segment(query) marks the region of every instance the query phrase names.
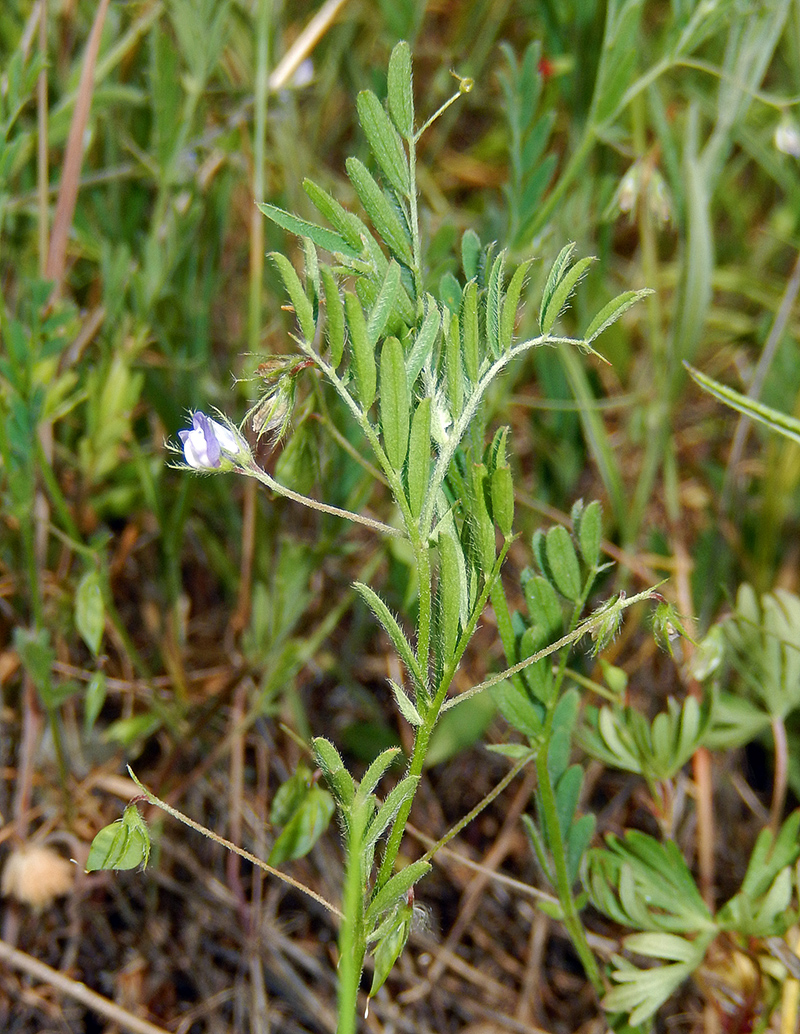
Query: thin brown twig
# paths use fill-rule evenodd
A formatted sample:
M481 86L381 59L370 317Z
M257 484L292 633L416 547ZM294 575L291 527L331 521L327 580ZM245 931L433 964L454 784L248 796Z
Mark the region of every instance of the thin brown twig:
M110 0L100 0L86 47L76 101L65 152L62 175L45 268L45 276L56 282L55 292L59 291L65 268L68 239L76 205L83 153L85 131L89 115L94 85L94 72L100 45L102 32Z
M270 90L280 90L288 84L301 64L308 56L325 33L330 27L347 0L327 0L315 14L273 71L269 79Z
M83 983L73 980L30 955L11 946L0 939L0 959L12 968L21 971L77 1001L112 1023L133 1034L169 1034L164 1029L136 1016L120 1006L87 987Z
M714 902L715 869L714 860L714 824L711 756L708 748L700 746L692 757L693 774L696 791L698 866L701 894L707 905L713 910ZM690 580L691 561L681 536L677 531L672 536L673 552L676 559L675 579L678 607L688 619L693 610ZM696 680L688 673L684 679L688 692L699 700L702 698L702 688ZM688 638L684 638L685 672L689 672L694 646Z
M478 908L483 894L490 881L490 873L498 868L510 850L519 818L529 801L536 782L536 772L532 768L526 775L506 813L502 829L484 861L484 872L477 874L470 883L463 894L458 916L444 944L436 952L436 958L427 975L426 980L412 991L414 999L421 997L439 980L473 916Z
M343 919L343 914L337 907L313 890L287 874L275 868L254 855L192 819L156 796L136 778L129 766L129 773L150 804L154 805L184 824L205 836L221 846L243 858L259 868L316 901L339 919Z

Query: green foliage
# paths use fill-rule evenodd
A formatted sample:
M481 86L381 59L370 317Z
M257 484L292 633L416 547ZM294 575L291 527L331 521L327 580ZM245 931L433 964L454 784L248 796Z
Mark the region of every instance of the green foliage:
M800 705L800 598L783 588L763 595L760 602L751 586L744 584L738 590L735 613L722 626L726 643L726 652L740 677L740 684L745 693L772 718L783 719Z
M293 681L313 658L324 681L332 661L320 649L354 598L365 601L407 670L390 689L412 746L408 757L382 752L358 783L332 740L313 740L322 782L301 766L273 799L274 863L306 854L338 808L347 856L341 944L342 1034L352 1027L365 951L374 952L373 997L409 939L413 889L430 859L403 868L402 832L423 770L478 741L499 707L512 741L492 746L516 765L536 764L539 783L526 831L589 979L602 996L604 982L579 921L585 886L630 935L624 947L651 967L614 955L604 1005L646 1028L657 1008L701 962L710 937L721 931L741 945L782 934L797 914L790 869L796 863L797 818L781 821L780 770L794 766L800 617L796 596L776 589L766 541L771 534L790 578L792 550L779 536L796 500L796 379L791 362L791 243L797 235L798 164L772 144L776 125L789 126L796 87L786 0L753 3L744 20L734 0L651 8L638 0L553 4L501 22L498 5L471 6L423 26L424 4L383 2L327 27L308 90L269 88L269 61L299 28L295 14L270 21L271 5L180 1L111 10L96 71L66 270L56 295L41 278L53 213L88 23L79 6L48 22L48 51L41 55L15 4L0 14L5 59L0 78L0 480L4 617L12 643L7 706L22 718L28 681L45 711L68 813L76 727L87 759L146 748L150 737L187 760L208 755L218 697L197 692L198 642L246 668L246 725L291 713L306 740L317 730ZM669 831L671 784L699 744L727 750L771 731L777 760L772 829L759 836L741 889L705 927L699 912L661 912L662 895L692 900L687 867L669 846L624 839L594 849L578 748L646 779L654 814ZM629 600L599 579L604 549L599 501L572 507L572 523L517 542L501 582L501 566L518 529L530 535L528 503L567 512L578 490L605 492L610 537L625 564L684 549L692 556L699 627L742 576L734 615L712 626L690 663L707 692L647 718L621 700L642 687L626 639L603 684L578 644L588 631L591 655L612 642ZM222 402L263 340L292 348L278 328L285 299L301 354L266 359L244 425L258 442L251 474L289 488L291 502L245 509L233 478L194 483L164 467L161 444L189 408ZM705 391L789 440L758 463L722 471L725 441L686 388L685 357L722 380L687 369ZM456 109L471 80L445 100L446 68L413 67L408 43L393 47L386 76L368 66L385 39L418 32L474 75L479 89ZM508 667L455 697L452 681L489 602ZM130 868L146 861L150 840L134 809L98 835L89 868ZM367 555L356 592L329 599L366 547L340 534L347 513L396 542L389 565ZM330 186L356 126L343 115L351 81L366 150L345 163L348 180ZM285 513L323 488L329 507L295 538ZM770 375L735 392L720 382L751 368L759 345ZM49 149L51 210L37 195L37 142ZM662 602L652 625L669 651L681 620ZM48 750L31 793L50 815ZM470 185L474 172L503 186L504 208ZM36 78L47 67L49 122L38 124ZM249 234L242 200L255 194L266 220ZM252 570L252 589L230 621L240 570ZM609 706L578 708L576 687L610 697ZM598 373L590 356L599 334L613 367ZM497 91L492 86L495 39L507 37ZM692 532L702 524L726 533L699 548ZM419 175L420 141L434 128L424 157L443 164ZM365 583L389 568L382 595ZM246 322L241 271L251 268ZM763 1025L773 984L763 976ZM286 446L269 460L265 448L281 437ZM741 472L754 480L751 491L734 487ZM360 216L332 196L355 197ZM600 584L608 602L587 607ZM298 240L284 255L283 230Z
M606 849L589 851L587 875L592 902L602 912L627 927L642 931L624 938L627 951L667 963L643 970L619 955L613 956L611 976L615 986L604 996L603 1005L607 1010L628 1012L631 1025L648 1019L687 978L699 968L711 943L719 932L735 933L742 941L784 933L796 918L796 912L790 908L792 867L800 854L797 836L800 825L800 812L792 813L776 837L767 829L758 836L740 891L713 916L703 901L680 851L671 840L661 844L642 833L630 830L623 840L608 835Z
M304 857L327 828L336 808L332 796L311 780L311 772L301 765L294 774L279 787L274 797L270 813L270 822L274 825L283 827L272 848L268 859L269 865L280 865L284 862Z
M139 867L145 869L149 860L150 848L150 836L148 828L135 804L130 804L125 809L122 817L99 831L93 840L86 865L86 872L101 870L124 870Z
M700 705L695 697L687 697L682 705L672 697L667 702L667 710L660 713L649 723L639 711L630 707L589 707L586 711L586 724L581 737L582 746L592 755L611 767L637 773L646 779L653 791L658 782L672 780L704 741L713 717L712 699L708 697Z
M501 45L507 66L499 75L505 99L505 110L509 131L509 180L504 189L508 208L509 230L508 237L512 248L522 248L530 240L538 209L557 166L557 156L545 153L555 119L555 112L551 110L540 111L542 80L538 67L541 59L541 43L535 39L528 46L519 61L508 43Z
M77 630L94 656L98 654L104 630L105 616L105 608L99 575L94 571L89 571L82 578L77 586L75 598L75 622Z

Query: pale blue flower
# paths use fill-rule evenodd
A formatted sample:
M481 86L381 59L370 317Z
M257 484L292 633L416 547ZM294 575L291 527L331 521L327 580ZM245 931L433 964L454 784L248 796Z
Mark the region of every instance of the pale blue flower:
M203 412L192 412L192 428L179 431L178 435L182 444L185 461L190 467L200 470L220 469L224 459L231 463L235 461L241 450L241 444L232 430L224 425L208 417Z

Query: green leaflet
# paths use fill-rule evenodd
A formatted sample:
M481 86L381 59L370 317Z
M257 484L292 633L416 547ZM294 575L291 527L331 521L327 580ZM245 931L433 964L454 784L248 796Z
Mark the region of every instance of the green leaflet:
M582 501L577 502L572 510L573 530L579 545L584 562L589 569L597 568L600 558L602 535L602 508L600 502L595 500L584 507Z
M427 294L425 298L426 313L421 326L414 340L406 360L407 377L409 386L413 386L419 374L432 353L441 322L441 315L436 301L432 295Z
M375 398L377 387L377 369L374 352L374 347L370 342L365 317L358 298L350 292L345 293L345 309L353 355L356 383L359 400L365 413L369 410Z
M358 258L361 249L354 246L340 234L297 217L273 205L266 203L256 203L259 210L279 226L301 238L307 237L320 247L333 254L340 253L351 259Z
M102 640L105 622L105 609L99 575L96 571L89 571L81 578L75 593L75 625L81 637L94 656L98 654Z
M571 294L587 271L589 266L595 261L594 257L585 257L577 262L556 283L546 306L542 306L540 317L540 323L543 334L548 334L556 320L563 310Z
M559 525L548 531L545 542L547 561L555 586L561 594L574 603L581 597L582 585L580 567L573 543L568 531L563 526Z
M327 337L330 354L330 363L335 370L342 361L345 341L345 313L343 304L336 280L330 267L324 264L320 270L327 315Z
M517 267L511 279L502 304L502 312L499 330L499 344L501 354L509 349L512 343L517 313L521 295L532 260L527 260Z
M502 310L505 252L501 251L493 263L488 282L486 306L486 338L492 353L497 359L502 351L500 335L501 318Z
M462 598L466 589L463 554L456 533L452 518L450 515L448 520L442 522L439 532L438 541L440 557L439 611L440 615L440 641L443 666L449 664L455 653L458 637Z
M314 309L292 264L285 256L278 252L274 252L269 255L275 263L281 275L292 303L301 331L306 342L312 342L315 335L315 326Z
M463 378L461 341L457 313L452 313L447 324L445 336L445 360L447 384L447 395L451 413L455 421L461 414L463 404Z
M323 737L316 737L312 742L312 748L317 765L321 769L332 792L343 809L349 810L354 800L356 791L354 781L345 767L342 758L332 743Z
M335 810L334 798L319 785L313 784L297 805L274 844L268 858L268 864L277 866L287 861L305 857L327 828Z
M616 322L622 315L642 298L653 293L652 289L624 292L609 302L594 318L584 334L584 339L587 343L591 343L605 330Z
M413 136L414 113L412 67L410 47L405 41L401 41L394 47L389 61L387 83L389 112L399 133L408 140Z
M396 303L401 286L400 281L400 268L396 262L392 261L388 264L383 281L373 303L367 323L367 334L369 342L374 348L394 313Z
M406 866L389 879L375 895L365 915L365 924L368 928L381 912L385 911L406 895L413 885L419 881L431 868L430 863L421 859Z
M390 462L396 471L401 471L407 455L409 436L409 412L411 403L402 346L397 337L389 337L384 344L381 353L380 378L380 415L385 451Z
M413 415L411 426L407 475L409 503L413 517L418 518L421 513L430 477L431 451L431 398L426 396L419 403Z
M310 179L304 179L303 188L315 206L353 250L353 255L347 257L359 257L363 249L362 237L369 236L366 225L353 213L347 210L327 192Z
M460 314L461 336L465 369L473 385L477 383L479 372L479 333L478 310L478 292L476 280L472 279L465 286L462 296Z
M407 266L413 266L413 258L409 236L401 223L396 211L386 198L375 180L364 165L357 158L351 157L346 160L347 173L365 209L378 233L395 256Z
M363 90L358 94L357 101L358 118L366 136L373 154L388 182L402 197L407 197L410 190L410 177L408 163L401 139L376 95L371 90Z
M416 683L418 691L425 691L426 685L415 656L409 643L394 616L384 602L372 588L360 582L355 582L354 587L373 612L392 640L400 656Z

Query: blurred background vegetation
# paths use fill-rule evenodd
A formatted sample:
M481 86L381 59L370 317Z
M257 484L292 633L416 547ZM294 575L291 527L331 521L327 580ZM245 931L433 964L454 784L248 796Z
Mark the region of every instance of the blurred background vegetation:
M333 736L357 761L402 738L385 689L392 654L348 585L374 577L397 608L414 598L414 575L404 551L228 477L197 478L171 468L165 445L195 407L241 419L259 393L253 372L266 353L291 352L292 315L267 252L299 246L255 210L254 198L312 217L302 180L309 175L349 208L357 204L343 170L346 155L367 153L355 120L355 93L368 86L384 96L387 55L401 37L413 48L417 109L424 119L454 91L451 69L476 84L421 140L420 190L430 283L445 284L458 272L461 236L469 227L533 263L516 333L531 336L544 276L565 242L599 258L563 322L572 331L621 290L655 289L598 343L611 365L561 349L541 349L512 368L490 395L490 424L511 423L520 537L505 568L510 585L530 561L530 533L543 522L565 521L576 498L603 500L608 553L617 562L603 593L671 578L665 590L701 635L734 601L739 583L798 591L798 445L744 424L688 380L682 359L783 412L800 416L800 264L800 4L795 0L396 0L280 3L276 0L5 1L0 10L0 680L0 853L50 842L81 860L93 835L134 792L125 763L162 797L265 858L274 839L267 803L302 757L284 728ZM127 1011L180 1031L331 1030L333 970L329 922L206 842L170 824L156 840L154 874L80 876L69 897L4 899L2 939L83 981ZM444 1031L488 1021L480 1001L493 1002L523 1029L575 1029L595 1015L591 995L564 941L543 934L531 907L496 893L476 911L463 962L425 1001L406 1000L401 1026ZM331 401L304 382L288 443L261 457L284 483L340 506L380 511L384 502ZM437 836L498 780L504 767L472 743L505 735L490 703L477 703L441 731L416 823ZM70 997L24 995L18 975L2 977L0 1003L6 1030L105 1030L107 1022ZM659 702L683 683L678 663L660 654L632 614L606 658L628 672L630 692ZM508 872L535 883L531 859L506 803L477 823L466 848L479 857L501 842ZM445 937L459 916L470 874L457 866L427 880L433 926ZM294 873L334 896L339 862L335 830ZM466 689L499 658L490 614L461 675ZM726 764L767 786L770 757L760 748ZM635 793L597 771L595 806L632 793L627 821L635 821ZM392 997L422 980L416 954L402 962ZM531 966L550 989L534 990ZM717 846L725 858L733 827Z

